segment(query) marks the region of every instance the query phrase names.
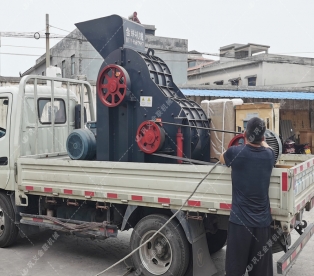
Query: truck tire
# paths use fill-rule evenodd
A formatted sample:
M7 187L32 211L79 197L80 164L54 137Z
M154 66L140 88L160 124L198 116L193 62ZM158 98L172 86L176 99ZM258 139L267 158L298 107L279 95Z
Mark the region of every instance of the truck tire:
M214 234L210 233L206 233L207 242L209 251L210 255L211 254L215 253L221 249L226 245L227 237L227 230L224 230L218 229L216 233Z
M16 240L18 233L18 229L16 225L15 224L15 213L11 202L8 196L2 193L0 193L0 247L2 248L7 247L13 244Z
M172 276L174 275L179 276L183 276L186 272L189 261L190 254L189 249L189 245L184 232L179 224L172 221L152 240L143 247L133 254L132 259L136 270L135 275L156 276L154 275ZM140 221L137 224L134 229L131 237L130 246L132 251L137 248L145 242L165 224L169 217L165 215L153 214L145 217Z

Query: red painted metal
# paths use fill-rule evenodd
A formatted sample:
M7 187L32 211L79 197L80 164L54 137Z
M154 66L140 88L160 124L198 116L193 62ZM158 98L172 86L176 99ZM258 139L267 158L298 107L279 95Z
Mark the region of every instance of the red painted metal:
M165 134L163 128L154 122L150 121L144 121L138 128L136 138L137 143L140 149L144 152L148 154L151 154L157 151L162 148L165 138Z
M97 90L98 96L102 103L106 106L111 107L115 107L119 105L124 99L127 93L129 77L128 74L123 67L116 65L112 64L105 67L101 72L98 77L97 84Z
M118 195L114 193L107 193L107 198L117 199L118 197Z
M231 210L232 206L232 204L222 203L220 203L220 209Z
M166 204L170 204L170 198L158 198L158 203Z
M282 175L282 191L286 191L284 192L288 191L288 174L287 172L283 172Z
M95 192L90 191L86 191L84 192L85 196L90 196L91 197L95 196Z
M244 144L245 142L245 138L244 134L239 134L235 136L230 142L228 146L229 149L232 146L236 146L241 144L240 142L242 139Z
M65 189L64 190L64 194L67 194L72 195L73 194L73 190Z
M201 206L201 202L200 201L190 200L188 202L188 206L199 207Z
M283 271L287 268L288 264L288 260L282 264L282 271Z
M297 212L300 211L301 207L301 205L299 203L297 206Z
M181 131L181 127L179 127L178 130L176 137L177 139L177 157L182 158L183 156L183 139L184 141L183 133ZM182 160L178 160L178 163L181 164L182 162Z
M143 201L143 197L141 196L136 195L132 195L131 198L132 200L137 201Z

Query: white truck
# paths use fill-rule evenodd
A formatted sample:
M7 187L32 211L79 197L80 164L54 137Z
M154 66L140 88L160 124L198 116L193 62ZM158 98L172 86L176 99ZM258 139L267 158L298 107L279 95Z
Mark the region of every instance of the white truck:
M26 76L22 78L19 86L0 87L0 247L7 247L14 243L19 232L23 236L33 233L36 229L45 228L87 237L104 239L117 236L119 230L124 231L134 228L131 239L131 250L136 248L147 241L181 206L213 165L130 163L126 162L88 161L71 160L66 151L66 140L78 120L81 128L85 128L84 113L84 104L88 106L90 120L95 120L92 91L89 82L49 77L33 76ZM212 171L175 219L170 223L153 239L132 256L135 268L144 275L197 275L212 275L217 271L209 255L223 248L226 242L228 221L231 207L231 182L230 169L219 164ZM311 155L306 161L296 161L297 165L283 164L273 169L269 193L273 221L272 225L273 237L266 246L274 252L284 251L285 253L278 263L278 273L285 274L294 262L309 239L314 233L314 224L308 225L302 219L303 211L309 211L314 205L314 159ZM299 232L300 237L296 243L291 246L290 232L295 229ZM69 89L74 85L80 87L80 99ZM79 119L75 113L75 106L81 102ZM89 101L84 103L86 92ZM46 80L48 85L38 85Z

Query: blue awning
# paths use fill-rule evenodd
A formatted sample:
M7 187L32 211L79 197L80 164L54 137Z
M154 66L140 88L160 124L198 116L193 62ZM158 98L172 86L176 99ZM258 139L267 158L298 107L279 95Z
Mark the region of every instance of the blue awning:
M244 91L222 90L208 90L186 89L181 89L182 93L187 96L210 96L214 97L235 98L249 98L280 99L303 100L314 100L314 93L308 92L288 92L254 91Z

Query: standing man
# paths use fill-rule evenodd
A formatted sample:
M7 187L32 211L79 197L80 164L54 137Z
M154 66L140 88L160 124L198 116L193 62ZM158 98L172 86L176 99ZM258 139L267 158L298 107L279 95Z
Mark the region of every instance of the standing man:
M270 247L266 253L263 249L267 246L267 242L271 237L271 230L270 226L272 221L270 210L269 190L270 178L275 161L275 156L273 151L264 140L264 134L266 129L264 121L256 117L248 121L246 130L244 134L246 139L246 145L235 146L231 147L220 156L220 162L232 168L232 207L230 215L228 231L226 259L226 276L243 276L247 268L250 276L273 276L273 272L272 249Z

